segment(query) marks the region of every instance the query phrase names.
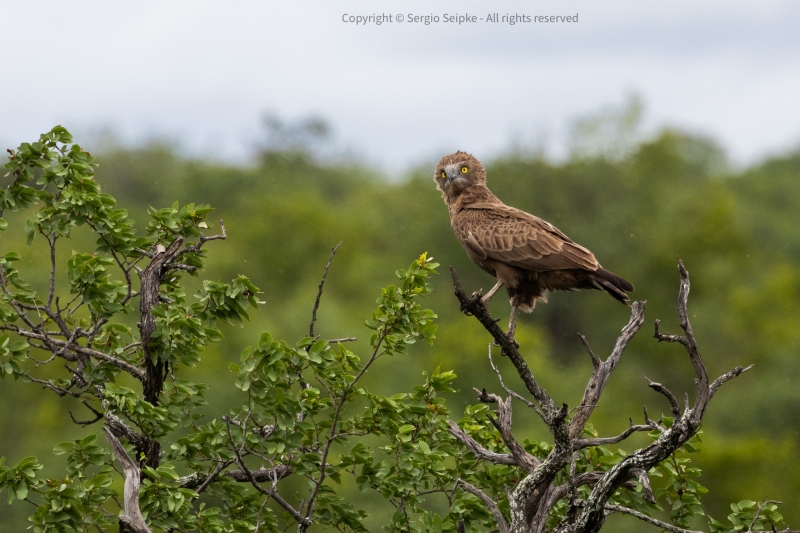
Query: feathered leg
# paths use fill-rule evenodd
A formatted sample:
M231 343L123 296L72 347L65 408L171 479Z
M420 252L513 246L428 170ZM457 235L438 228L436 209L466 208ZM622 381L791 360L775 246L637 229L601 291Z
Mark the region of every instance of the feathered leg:
M488 308L489 302L496 292L503 286L503 282L500 280L498 280L491 290L482 297L481 302L484 306Z
M515 341L516 319L517 313L519 305L516 297L510 299L511 306L511 310L507 335L508 339L518 347L520 345Z

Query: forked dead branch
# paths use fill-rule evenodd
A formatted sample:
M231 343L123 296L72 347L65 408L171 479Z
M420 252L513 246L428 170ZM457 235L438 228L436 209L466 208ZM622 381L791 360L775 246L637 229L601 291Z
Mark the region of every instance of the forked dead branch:
M680 281L678 307L682 336L660 333L656 320L654 337L660 342L675 342L683 346L695 373L696 393L694 403L686 402L682 411L674 394L662 384L650 381L649 386L667 398L673 417L671 421L651 420L645 407L643 424L630 423L629 428L617 436L584 438L584 429L627 345L644 323L645 302L633 302L630 319L622 330L610 355L604 360L595 355L585 338L580 337L591 358L594 371L585 388L582 401L570 420L567 405L558 406L538 381L516 346L498 326L481 299L480 290L468 298L452 266L451 273L462 312L473 316L483 325L513 364L533 401L527 400L507 387L490 356L490 363L501 379L501 384L509 395L505 398L476 389L479 401L497 405L496 418L491 418L510 453L503 454L487 450L451 421L450 428L452 435L480 459L489 463L518 466L526 473L509 494L510 522L506 522L495 503L475 487L464 487L481 499L498 519L499 530L514 533L539 533L544 531L556 505L567 506L559 512L563 518L551 529L557 533L593 533L599 531L610 513L625 513L674 533L687 533L691 531L654 518L631 507L614 504L611 500L618 488L638 486L644 500L654 502L648 471L671 456L698 433L709 402L721 385L752 367L737 367L714 380L710 381L688 318L687 305L690 286L689 273L679 261ZM524 450L512 431L512 398L517 398L536 411L552 435L554 445L543 460ZM634 433L643 431L657 435L652 443L627 455L607 471L576 472L575 463L582 449L621 442ZM587 496L579 497L576 488L586 485L592 489Z

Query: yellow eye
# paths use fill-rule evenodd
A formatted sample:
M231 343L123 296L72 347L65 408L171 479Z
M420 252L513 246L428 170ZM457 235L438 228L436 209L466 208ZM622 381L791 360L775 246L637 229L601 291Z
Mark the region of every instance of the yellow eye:
M461 168L461 172L465 174L468 172L468 168L466 166L462 166Z
M442 171L441 173L441 177L444 178L446 178L446 174L445 171Z

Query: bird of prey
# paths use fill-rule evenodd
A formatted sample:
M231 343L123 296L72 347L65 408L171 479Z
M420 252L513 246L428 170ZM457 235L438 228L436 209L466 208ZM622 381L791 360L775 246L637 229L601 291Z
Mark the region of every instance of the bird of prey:
M504 204L487 188L485 167L471 154L460 151L443 157L437 165L434 179L449 209L451 226L468 255L478 266L498 280L494 286L481 300L486 306L499 288L505 285L511 304L511 311L508 333L509 340L514 341L517 309L531 313L538 300L546 303L549 292L560 290L596 289L604 291L623 304L630 304L626 293L635 290L630 282L603 268L588 249L574 242L550 223L533 215Z

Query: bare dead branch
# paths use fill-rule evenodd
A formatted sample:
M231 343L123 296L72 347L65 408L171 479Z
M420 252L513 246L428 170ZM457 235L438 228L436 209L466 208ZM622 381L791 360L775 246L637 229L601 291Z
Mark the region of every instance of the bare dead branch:
M319 307L325 281L334 256L336 252L343 242L341 240L337 245L332 248L328 261L324 269L323 275L318 287L318 291L312 312L312 318L309 327L309 337L314 337L314 327L317 317L317 311Z
M710 397L712 397L721 386L728 381L748 371L753 368L753 364L743 368L739 366L717 378L710 386Z
M510 533L511 531L497 504L487 495L478 488L459 478L458 483L460 487L482 500L487 506L497 522L500 533Z
M600 398L606 384L628 344L643 324L644 318L645 302L632 302L631 307L631 314L628 322L621 332L609 357L597 365L585 389L583 397L576 414L570 422L569 427L570 438L578 438L591 415ZM582 340L589 351L588 344L581 335Z
M659 341L678 342L684 346L696 374L697 394L694 406L689 408L688 394L686 399L687 407L683 414L676 417L669 429L649 420L645 408L645 422L660 431L659 437L651 444L628 455L606 472L594 486L590 495L582 505L582 509L568 524L565 520L556 530L557 533L564 533L568 531L597 532L605 521L606 513L610 510L636 515L634 511L621 507L609 507L607 503L618 486L668 458L676 450L696 434L700 427L703 415L711 395L707 372L696 343L688 316L687 303L690 286L688 272L679 261L681 280L678 302L678 311L684 336L677 336L659 333L657 321L655 335ZM652 387L667 396L674 412L679 410L675 397L663 386ZM670 528L660 523L651 522L648 516L648 521L668 530L682 533L687 530ZM742 373L733 370L730 377Z
M125 480L124 487L124 514L120 515L120 520L135 533L153 533L145 521L141 513L139 504L140 473L139 469L129 456L118 439L114 435L108 427L103 427L104 433L111 446L113 454L123 467Z
M517 465L525 470L528 474L532 474L540 462L536 457L526 451L517 441L513 435L512 428L512 396L504 400L499 396L475 389L481 401L496 403L498 406L498 418L496 419L490 415L487 416L491 422L497 429L504 443L509 450Z
M675 533L703 533L697 531L685 529L656 519L638 511L617 505L607 504L605 507L608 511L624 513L656 526L662 529Z

